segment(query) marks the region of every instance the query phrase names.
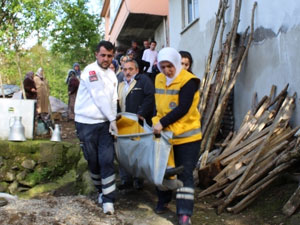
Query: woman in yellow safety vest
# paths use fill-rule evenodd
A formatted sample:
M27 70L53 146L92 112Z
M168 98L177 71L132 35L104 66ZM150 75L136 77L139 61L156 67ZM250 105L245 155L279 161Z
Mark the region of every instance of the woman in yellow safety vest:
M166 47L161 50L158 54L158 67L161 72L156 76L155 85L155 91L156 115L152 118L154 134L158 134L163 130L173 131L173 137L171 141L173 146L175 167L184 166L184 171L178 175L178 179L183 182L183 187L177 189L176 200L177 214L179 218L179 224L191 224L190 216L192 216L194 203L194 188L193 171L196 165L202 137L200 119L200 114L198 110L199 96L199 88L200 80L193 74L182 68L181 63L181 56L174 48ZM165 191L157 188L158 198L158 203L155 210L156 213L163 213L167 210L167 206L172 197L172 190Z

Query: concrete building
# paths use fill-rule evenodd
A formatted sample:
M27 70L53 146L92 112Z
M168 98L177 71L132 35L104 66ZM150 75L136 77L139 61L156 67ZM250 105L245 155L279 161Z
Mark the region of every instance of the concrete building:
M168 23L167 19L168 15L168 0L149 0L145 1L137 0L104 0L101 16L105 18L105 39L110 41L118 46L130 47L131 40L136 40L141 47L143 40L157 40L157 50L168 45L169 36L168 33Z
M215 17L220 0L193 0L159 1L154 0L148 1L112 0L105 1L101 15L106 18L106 39L117 43L129 45L130 40L134 37L140 37L140 40L154 37L159 43L158 50L163 46L170 46L180 50L190 51L194 59L193 72L201 78L203 76L206 59L208 55L215 24ZM288 82L290 95L299 90L300 84L300 57L298 57L300 46L298 42L300 38L300 1L296 0L276 1L270 0L258 1L254 22L255 30L254 38L242 71L235 86L234 112L236 129L240 125L241 121L251 106L253 95L257 91L259 101L265 95L269 94L272 85L277 85L277 95ZM242 34L251 22L251 13L254 0L242 1L240 20L238 32ZM229 28L233 19L235 0L228 0L229 6L225 16ZM296 108L292 121L293 125L300 125L299 96L296 102ZM224 38L229 31L227 27L224 34ZM217 43L215 49L219 49Z
M300 57L298 57L300 50L300 46L298 42L300 39L300 1L296 0L279 1L265 0L263 1L257 1L258 5L255 13L254 28L255 29L254 40L251 47L242 72L239 77L235 89L235 97L234 101L235 121L236 127L239 127L241 121L251 106L253 95L257 91L259 101L265 95L269 95L272 84L277 86L277 95L289 82L289 94L291 95L295 92L300 90ZM186 1L169 1L169 16L170 46L174 47L179 50L185 50L190 51L195 61L194 63L193 72L200 77L203 75L206 58L208 54L214 29L215 21L215 16L218 8L219 0L190 0ZM251 22L251 13L254 0L242 1L242 5L238 32L244 32ZM226 12L226 17L229 27L233 17L235 0L228 0L230 8ZM294 125L299 125L300 121L299 96L296 102L297 106L292 121ZM226 29L224 34L228 34Z

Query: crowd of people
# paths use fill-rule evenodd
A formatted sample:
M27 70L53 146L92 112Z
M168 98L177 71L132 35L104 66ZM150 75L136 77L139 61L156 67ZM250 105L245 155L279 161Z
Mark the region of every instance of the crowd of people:
M114 158L114 135L118 133L116 122L118 112L128 112L136 114L139 121L144 121L153 127L153 133L158 135L164 130L173 132L172 146L175 168L183 168L179 170L174 169L169 178L177 175L177 186L157 187L158 202L154 211L159 214L165 212L172 197L172 192L176 190L176 205L179 224L191 224L191 217L193 213L194 195L193 169L195 168L200 148L201 136L200 114L198 110L200 80L191 71L193 61L191 55L185 51L180 52L170 47L163 48L158 53L155 49L156 41L144 42L145 49L139 50L136 41L132 41L132 46L126 52L119 49L115 52L114 45L108 41L101 41L98 45L95 53L96 61L88 65L81 74L75 105L75 125L83 152L88 164L90 176L99 193L98 200L106 214L113 214L116 190L116 176L113 162ZM117 188L124 189L133 187L139 190L143 188L143 179L131 176L120 165L120 173L121 183Z
M201 133L200 114L198 110L200 80L191 71L193 60L190 53L186 51L179 51L170 47L166 47L157 52L155 41L143 41L144 48L140 50L136 41L131 41L131 47L125 51L121 48L116 49L110 41L100 41L95 52L96 61L86 66L82 72L78 63L74 64L72 69L68 71L65 82L68 87L68 120L74 120L77 133L84 156L87 161L91 179L99 192L98 203L102 205L103 212L107 214L113 214L116 193L116 189L125 190L133 187L138 190L143 189L144 180L127 173L123 167L119 166L119 172L121 183L116 187L116 177L114 165L114 135L118 134L116 119L119 112L128 112L136 114L140 123L145 122L153 128L153 134L158 135L163 131L170 131L174 134L171 140L172 148L170 158L173 157L175 170L166 171L165 179L174 180L174 174L177 181L176 185L171 182L169 186L161 186L156 188L158 199L156 207L154 211L159 214L166 212L169 203L172 199L172 192L176 190L176 205L179 224L191 224L191 217L193 213L194 195L193 169L195 168L199 152L202 135ZM43 69L39 68L36 73L31 72L27 73L23 83L27 99L37 99L37 113L42 117L49 112L49 86L43 75Z

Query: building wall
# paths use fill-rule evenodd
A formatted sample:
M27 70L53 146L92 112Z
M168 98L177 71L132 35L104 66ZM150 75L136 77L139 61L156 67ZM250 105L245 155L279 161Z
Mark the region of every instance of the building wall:
M158 51L164 47L168 46L167 45L167 41L166 39L167 31L166 33L167 26L163 24L166 22L164 20L158 27L155 31L154 38L157 43L156 50Z
M239 77L235 89L235 112L236 126L239 127L241 121L251 106L253 94L257 92L259 101L265 95L269 94L272 84L277 86L277 94L281 91L286 84L289 83L289 88L288 90L290 95L299 90L300 84L300 57L296 54L300 52L300 45L298 42L300 38L300 1L296 0L276 1L268 0L258 1L258 5L255 14L254 27L255 25L255 40L252 44L242 72ZM203 0L199 0L199 19L187 29L183 30L182 25L182 11L181 1L169 1L170 37L170 46L174 47L179 50L186 50L191 52L195 62L193 72L201 78L204 72L204 68L210 45L215 23L215 16L218 6L219 1L215 0L207 1ZM242 7L238 32L243 32L250 25L251 15L254 0L242 1ZM299 96L296 101L296 107L292 121L293 125L299 125L300 121ZM230 7L226 13L226 19L229 25L233 17L233 13L234 0L229 0ZM224 34L225 37L228 32L228 27ZM214 49L218 50L218 44Z

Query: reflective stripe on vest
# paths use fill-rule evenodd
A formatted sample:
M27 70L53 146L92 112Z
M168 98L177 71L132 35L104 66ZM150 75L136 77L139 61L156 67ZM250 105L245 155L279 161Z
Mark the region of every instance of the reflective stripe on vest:
M156 94L162 94L175 95L179 94L179 90L167 90L156 88L155 91Z
M201 129L199 128L197 129L191 130L176 136L173 136L173 139L177 139L182 138L189 137L196 134L201 133Z

